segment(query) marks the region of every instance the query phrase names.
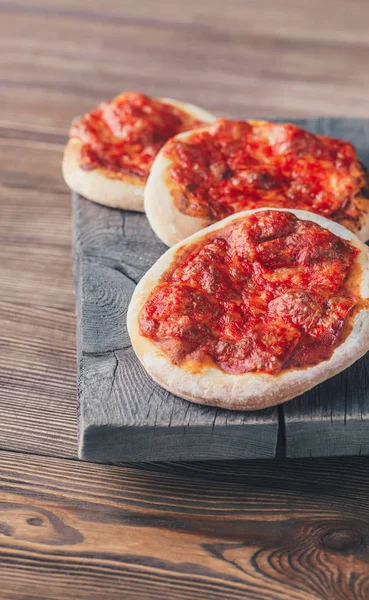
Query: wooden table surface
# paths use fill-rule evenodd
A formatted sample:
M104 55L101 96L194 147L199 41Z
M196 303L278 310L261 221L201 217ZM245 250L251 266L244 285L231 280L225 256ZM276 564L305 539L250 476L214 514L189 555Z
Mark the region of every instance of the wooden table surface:
M116 599L153 600L241 599L332 600L369 598L369 458L229 463L204 463L109 466L77 462L75 307L71 262L71 197L62 179L60 165L70 119L124 89L139 89L153 95L168 95L200 104L219 114L242 117L254 115L302 116L319 115L369 117L368 39L369 3L364 0L300 0L229 0L148 0L142 1L41 0L18 2L0 0L1 88L0 139L0 408L0 583L2 600Z

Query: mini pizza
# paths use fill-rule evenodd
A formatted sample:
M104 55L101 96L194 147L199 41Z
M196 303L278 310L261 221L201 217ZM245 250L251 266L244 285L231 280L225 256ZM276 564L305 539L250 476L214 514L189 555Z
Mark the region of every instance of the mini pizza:
M319 215L299 210L257 209L233 215L169 249L145 275L134 292L127 315L128 328L134 350L147 371L157 382L172 393L197 403L242 410L260 409L281 403L298 395L348 367L369 349L369 249L348 229Z
M159 150L168 139L178 134L214 121L215 117L197 106L168 99L154 99L137 92L128 92L119 95L109 102L104 102L72 125L69 141L65 149L63 163L63 172L66 183L72 189L89 199L102 204L125 209L143 211L143 190L153 161Z
M275 207L308 210L338 222L355 232L363 242L369 238L369 182L368 173L358 160L355 149L349 142L310 133L292 124L282 124L263 121L235 121L220 119L206 128L182 134L168 141L155 159L145 191L145 210L151 225L157 235L168 245L176 243L206 226L242 210L263 207Z

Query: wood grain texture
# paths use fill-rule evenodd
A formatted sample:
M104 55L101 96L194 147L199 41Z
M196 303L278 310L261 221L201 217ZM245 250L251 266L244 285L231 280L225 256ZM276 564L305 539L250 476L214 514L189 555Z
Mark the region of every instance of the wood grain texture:
M94 204L76 195L74 199L74 248L77 300L79 384L79 453L82 458L103 461L138 460L194 460L274 457L277 443L278 413L276 409L251 413L222 410L190 403L167 392L153 381L139 362L131 346L126 324L127 308L136 283L167 248L155 237L144 214L115 210Z
M95 1L39 0L19 3L2 0L0 7L3 16L0 26L1 51L4 59L3 77L5 119L21 113L23 120L65 128L65 123L106 96L112 96L122 89L141 88L151 94L169 94L198 103L223 114L242 116L250 114L368 116L368 104L369 82L363 67L369 60L366 25L369 18L369 8L366 0L338 0L312 1L306 10L291 0L233 1L226 7L218 0L212 2L147 0L139 3L111 0L103 5ZM41 110L45 105L45 93L49 99L48 112Z
M273 461L198 463L127 467L113 467L78 463L74 461L0 452L0 575L3 598L59 600L85 599L196 600L218 599L283 600L367 600L369 591L369 552L368 459L311 461Z
M1 404L0 447L63 456L75 456L77 449L75 362L75 325L74 308L75 300L72 285L70 199L59 175L64 137L60 135L57 146L55 140L45 141L42 133L25 131L20 128L5 127L0 129L1 182L0 189L0 400Z

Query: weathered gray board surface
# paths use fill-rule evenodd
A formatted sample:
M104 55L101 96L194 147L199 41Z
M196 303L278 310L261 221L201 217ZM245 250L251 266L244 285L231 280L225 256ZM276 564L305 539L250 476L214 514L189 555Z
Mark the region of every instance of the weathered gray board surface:
M74 252L77 308L79 424L79 453L81 458L99 461L128 461L229 459L240 458L271 458L275 456L279 430L279 454L284 453L289 457L358 454L369 454L369 358L364 358L345 372L280 408L250 413L236 412L198 406L170 394L154 383L142 368L131 347L126 327L126 310L136 283L166 248L154 235L144 215L111 209L97 205L75 195L73 199L74 211ZM310 130L351 140L357 147L362 161L369 166L369 121L338 119L296 120Z
M133 352L126 327L126 310L135 285L146 271L166 249L151 230L145 215L106 208L74 196L74 242L78 332L79 453L82 458L100 461L117 461L192 460L271 457L275 455L278 426L278 411L274 409L256 413L234 412L195 405L166 392L148 376Z

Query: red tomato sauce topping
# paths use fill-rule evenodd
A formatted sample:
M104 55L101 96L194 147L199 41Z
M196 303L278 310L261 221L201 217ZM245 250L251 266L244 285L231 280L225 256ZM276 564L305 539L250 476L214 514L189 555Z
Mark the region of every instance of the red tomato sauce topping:
M109 102L104 102L95 110L83 116L79 122L72 126L69 136L77 138L83 142L81 154L81 168L88 170L99 169L105 171L107 176L118 178L128 175L145 180L149 173L153 161L163 144L171 137L185 131L203 126L203 122L194 118L183 110L165 102L156 99L152 99L140 93L128 92L120 95Z
M368 179L365 169L358 161L354 147L348 142L310 133L294 125L265 122L234 121L221 119L213 123L206 131L195 132L185 140L169 140L165 147L165 155L172 161L168 171L168 181L177 208L183 213L216 221L241 210L259 208L264 206L302 209L317 213L337 221L344 221L348 227L360 226L362 211L354 198L359 194L368 195Z
M334 350L348 334L354 308L361 302L360 292L353 287L353 264L359 252L355 247L315 223L298 219L292 213L265 210L243 218L191 245L174 259L171 267L165 272L142 308L139 319L140 333L151 340L178 366L187 362L201 366L211 363L227 373L263 372L276 374L284 369L313 365L330 358Z

